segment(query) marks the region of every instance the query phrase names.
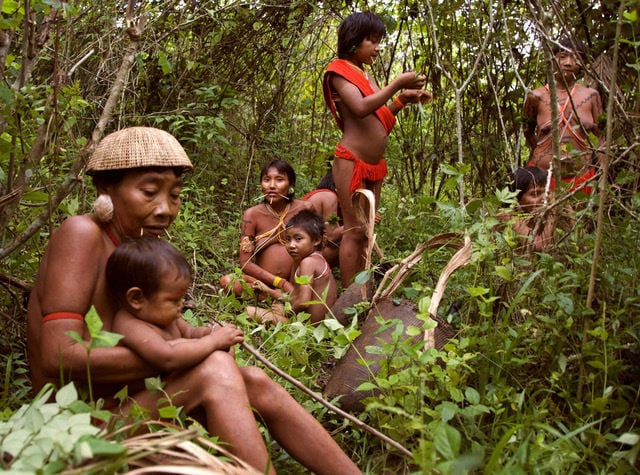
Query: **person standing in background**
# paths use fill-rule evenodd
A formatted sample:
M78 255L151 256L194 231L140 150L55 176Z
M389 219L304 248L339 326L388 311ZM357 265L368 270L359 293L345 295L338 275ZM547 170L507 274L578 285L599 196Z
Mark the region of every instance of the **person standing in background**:
M344 223L344 229L339 255L342 286L347 287L357 273L364 269L367 244L366 225L357 217L352 201L352 195L357 188L365 188L373 191L378 206L382 182L387 173L387 166L384 158L388 137L395 123L397 113L407 104L429 102L432 98L432 93L422 89L426 81L425 75L409 72L402 73L381 90L364 67L372 65L378 56L380 43L386 32L385 25L379 16L371 12L360 12L349 15L341 24L338 31L338 58L330 63L323 77L323 92L325 101L342 132L342 137L336 148L333 169L333 173ZM401 91L392 101L393 95Z

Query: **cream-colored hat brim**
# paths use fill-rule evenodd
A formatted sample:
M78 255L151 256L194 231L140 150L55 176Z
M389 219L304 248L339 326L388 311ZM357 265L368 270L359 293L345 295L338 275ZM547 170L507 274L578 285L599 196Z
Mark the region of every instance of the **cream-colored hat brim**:
M191 170L193 166L183 148L174 136L163 130L151 127L130 127L110 134L102 139L93 153L88 163L86 173L90 175L98 171L127 169L145 167L182 167L186 170Z

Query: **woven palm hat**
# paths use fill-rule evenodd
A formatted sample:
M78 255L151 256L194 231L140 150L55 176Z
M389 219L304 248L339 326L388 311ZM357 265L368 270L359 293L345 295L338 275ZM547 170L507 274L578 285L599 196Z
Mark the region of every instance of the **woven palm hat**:
M174 136L163 130L151 127L129 127L110 134L103 138L94 151L88 163L86 173L92 175L99 171L112 170L117 170L146 167L182 167L185 171L194 168L183 148Z

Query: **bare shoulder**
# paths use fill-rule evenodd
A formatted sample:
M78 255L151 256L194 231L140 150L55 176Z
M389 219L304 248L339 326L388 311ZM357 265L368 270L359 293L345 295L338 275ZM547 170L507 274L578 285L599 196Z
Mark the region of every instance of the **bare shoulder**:
M319 254L312 254L300 260L299 269L299 274L314 277L317 275L321 274L324 269L326 260Z
M86 215L80 215L67 218L53 234L51 241L52 244L63 244L67 247L73 247L80 243L82 247L92 246L102 241L102 228L93 217Z
M259 217L266 215L270 215L267 212L265 207L263 203L256 205L252 206L246 209L243 215L243 219L255 220L261 218Z
M260 214L257 206L253 206L246 209L243 214L242 219L242 227L243 233L251 229L255 228L257 220L259 222Z

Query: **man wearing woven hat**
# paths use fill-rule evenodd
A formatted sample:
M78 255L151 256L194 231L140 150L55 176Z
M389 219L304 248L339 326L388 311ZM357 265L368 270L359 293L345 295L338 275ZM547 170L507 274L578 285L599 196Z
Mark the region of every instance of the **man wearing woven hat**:
M117 308L115 301L108 295L105 279L106 260L122 240L145 235L163 235L178 214L183 173L192 169L192 165L176 138L156 128L132 127L110 134L98 145L87 166L87 174L91 175L99 195L95 204L96 214L70 217L53 234L42 259L28 306L28 351L34 392L39 390L48 382L55 384L72 380L81 386L86 386L86 368L89 363L94 397L104 398L106 407L116 411L115 393L125 386L135 402L149 410L152 418L158 418L157 396L145 390L144 378L158 376L158 371L126 347L96 348L90 352L67 335L70 331L81 334L87 345L90 337L83 318L93 306L101 317L104 330L110 331ZM230 352L216 351L201 363L165 379L165 390L172 398L172 403L199 418L211 432L229 445L232 453L260 470L275 473L268 460L268 454L252 411L256 410L280 445L310 470L316 473L336 474L361 473L317 421L284 390L261 370L254 367L239 368ZM133 402L129 402L120 408L125 414Z

